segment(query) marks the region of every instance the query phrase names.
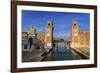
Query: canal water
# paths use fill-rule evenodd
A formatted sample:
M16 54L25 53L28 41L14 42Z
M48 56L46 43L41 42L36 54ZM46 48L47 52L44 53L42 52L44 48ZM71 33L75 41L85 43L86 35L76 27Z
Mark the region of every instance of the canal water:
M65 47L64 42L59 42L61 43L56 43L55 47L53 49L51 56L51 60L53 61L66 60L73 60L73 55L70 49L68 48L70 47Z

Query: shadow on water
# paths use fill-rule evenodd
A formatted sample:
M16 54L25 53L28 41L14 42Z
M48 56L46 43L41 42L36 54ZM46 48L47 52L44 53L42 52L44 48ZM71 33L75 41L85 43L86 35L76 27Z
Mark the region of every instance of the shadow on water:
M51 55L52 60L55 61L68 60L73 60L73 55L70 49L66 48L65 49L64 43L59 43L56 48L55 46L54 48Z

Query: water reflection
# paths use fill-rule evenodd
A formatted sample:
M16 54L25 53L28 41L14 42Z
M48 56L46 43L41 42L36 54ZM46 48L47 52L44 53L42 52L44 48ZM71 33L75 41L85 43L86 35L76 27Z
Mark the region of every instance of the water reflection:
M58 42L60 43L55 43L55 45L51 56L53 61L64 60L72 60L73 59L73 55L70 49L68 48L70 47L65 47L65 46L64 42Z

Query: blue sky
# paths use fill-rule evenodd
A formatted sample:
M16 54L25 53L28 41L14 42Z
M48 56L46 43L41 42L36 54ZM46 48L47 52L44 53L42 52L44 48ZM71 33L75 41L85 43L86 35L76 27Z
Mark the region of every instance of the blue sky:
M72 12L74 13L70 12L55 12L41 11L34 11L26 10L22 10L22 32L26 32L28 27L28 26L33 25L37 31L38 32L45 32L45 29L47 21L49 20L53 21L54 31L54 37L59 37L66 38L70 35L71 31L71 24L72 20L76 20L80 28L80 30L86 29L84 30L90 30L90 14L88 13L78 13Z

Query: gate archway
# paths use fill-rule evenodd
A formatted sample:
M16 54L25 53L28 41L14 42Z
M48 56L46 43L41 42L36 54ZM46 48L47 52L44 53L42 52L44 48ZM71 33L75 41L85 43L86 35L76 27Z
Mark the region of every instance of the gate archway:
M33 43L33 38L31 37L29 38L28 39L29 48L31 48L31 47Z

